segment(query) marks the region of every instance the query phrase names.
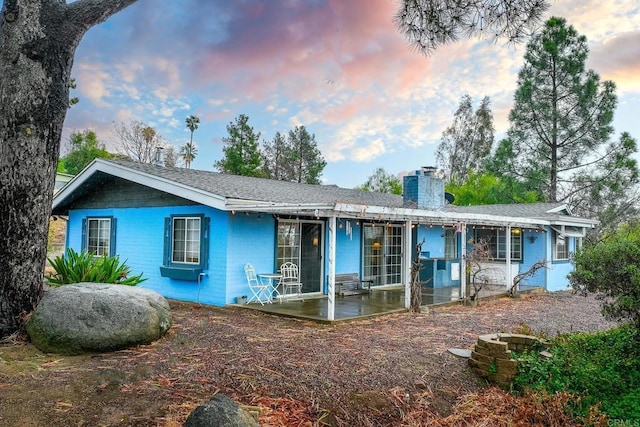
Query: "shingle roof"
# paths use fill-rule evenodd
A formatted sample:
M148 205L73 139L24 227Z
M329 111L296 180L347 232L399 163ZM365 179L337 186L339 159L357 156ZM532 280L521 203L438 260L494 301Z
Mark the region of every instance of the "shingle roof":
M403 201L402 196L363 191L359 190L342 188L334 185L315 185L218 173L210 171L169 167L161 167L149 164L138 163L124 160L109 160L109 162L118 164L134 170L198 189L227 198L265 202L300 204L323 204L332 205L336 203L348 203L375 206L402 207Z
M520 218L522 223L541 221L569 221L573 218L579 223L592 223L571 216L560 203L547 203L473 206L464 207L448 205L444 210L415 209L414 204L404 205L402 196L343 188L333 185L313 185L217 173L210 171L159 166L122 160L97 159L54 198L53 213L64 215L76 199L91 191L91 181L99 182L110 176L128 179L143 185L149 185L153 188L211 206L221 203L220 209L267 209L271 211L297 209L333 209L337 207L342 215L357 212L358 216L383 218L428 218L435 220L451 221L457 218L467 218L472 221L494 221L503 222Z
M554 203L513 204L476 205L478 206L448 206L447 210L454 212L493 215L507 215L512 217L531 218L556 218L560 216L567 216L568 212L562 210L559 212L549 212L556 209L562 208L565 204L556 202Z

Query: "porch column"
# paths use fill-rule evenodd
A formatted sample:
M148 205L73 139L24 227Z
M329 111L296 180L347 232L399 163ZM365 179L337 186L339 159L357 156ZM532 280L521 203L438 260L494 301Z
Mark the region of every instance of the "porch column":
M411 309L411 283L412 257L414 245L412 239L412 221L410 220L405 221L404 234L403 263L405 275L404 274L405 300L405 309Z
M511 226L506 226L506 252L505 256L507 265L506 266L506 288L507 290L511 287L510 281L511 283Z
M466 285L467 287L466 278L466 273L467 265L466 261L467 249L467 224L462 222L461 229L461 237L460 260L460 298L466 298Z
M328 251L328 299L327 320L332 321L335 319L335 270L336 248L336 216L330 216L328 223L329 232Z

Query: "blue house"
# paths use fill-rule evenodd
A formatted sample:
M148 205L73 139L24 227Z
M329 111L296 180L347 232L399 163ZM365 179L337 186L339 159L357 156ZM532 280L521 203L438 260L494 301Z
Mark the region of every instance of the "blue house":
M327 296L328 300L328 320L334 319L335 274L356 272L364 280L371 280L373 290L404 285L406 308L410 300L410 264L419 255L424 263L423 279L429 287L451 287L457 289L459 298L465 298L469 291L466 275L468 254L477 240L487 242L490 254L484 262L493 276L491 280L506 289L512 282L512 278L538 261L546 261L548 267L527 278L523 285L538 286L550 291L564 289L569 285L566 276L572 267L568 259L594 221L574 217L563 204L504 205L457 207L447 203L443 182L431 168L424 168L404 178L404 196L366 192L329 185L311 185L116 160L96 159L54 197L52 214L68 216L66 247L119 256L131 267L133 274L143 274L148 280L141 285L170 298L221 306L236 302L236 297L250 293L243 268L246 263L252 263L258 272L276 272L282 263L291 262L299 266L303 295ZM423 242L421 254L416 254L417 242Z

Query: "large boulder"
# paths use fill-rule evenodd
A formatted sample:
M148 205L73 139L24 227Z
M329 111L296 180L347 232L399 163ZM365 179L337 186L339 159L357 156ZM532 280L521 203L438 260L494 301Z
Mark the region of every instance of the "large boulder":
M43 352L66 354L79 354L87 352L100 352L118 350L141 344L147 344L162 337L171 326L170 309L167 300L157 293L144 288L97 283L77 283L48 290L27 322L26 329L32 343Z
M259 424L251 414L236 403L228 396L224 394L217 393L210 401L203 405L197 407L188 417L184 424L184 427L208 427L213 426L236 427L257 427Z

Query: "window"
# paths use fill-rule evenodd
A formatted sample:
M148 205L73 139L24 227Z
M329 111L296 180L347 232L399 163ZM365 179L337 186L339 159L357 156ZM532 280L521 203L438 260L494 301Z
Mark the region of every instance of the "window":
M172 241L172 263L178 263L199 264L201 256L200 251L201 218L174 217L172 229L173 230Z
M456 229L453 228L445 230L445 250L444 257L451 259L458 258L457 243L457 236Z
M568 260L568 245L567 238L562 234L554 230L553 233L553 260Z
M507 245L506 238L506 230L502 229L484 229L476 228L474 240L475 242L486 241L489 249L491 258L499 260L506 260L506 249ZM520 228L513 228L511 231L511 260L522 260L522 234Z
M82 248L88 252L93 253L97 256L115 256L115 231L116 219L112 217L88 217L83 219L82 228L83 237Z
M198 280L198 276L208 267L209 225L209 218L199 215L174 215L165 219L164 242L164 260L160 270L162 276L183 280Z

